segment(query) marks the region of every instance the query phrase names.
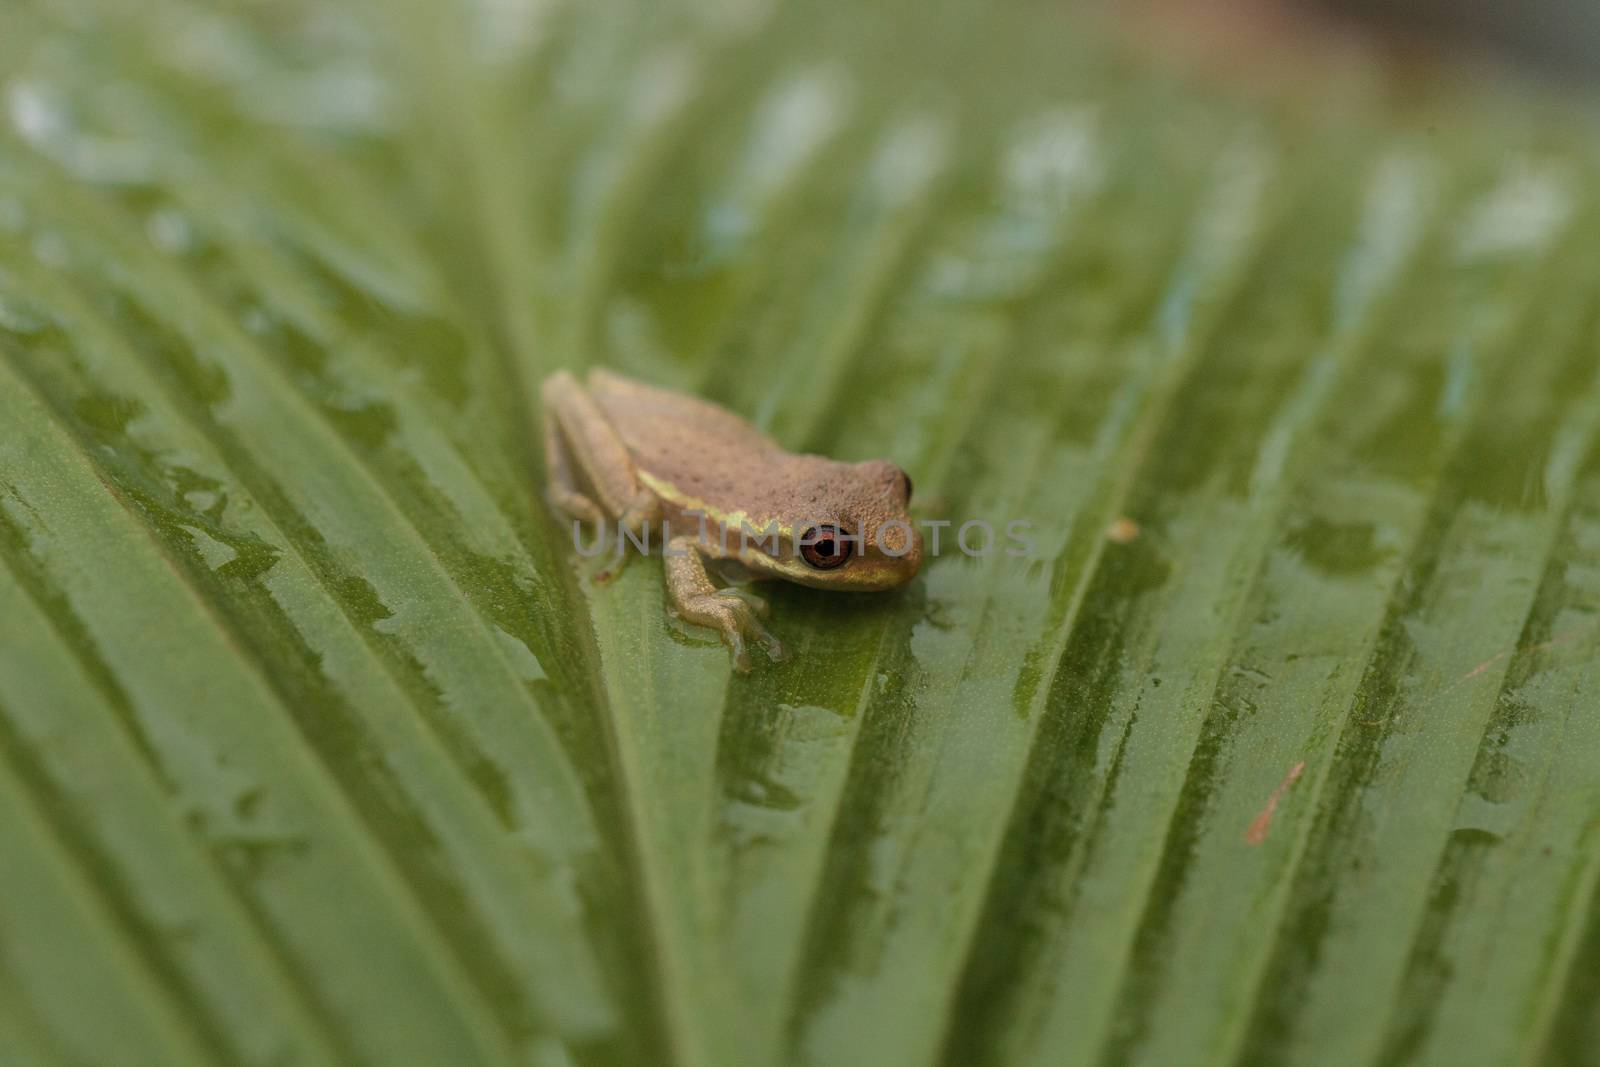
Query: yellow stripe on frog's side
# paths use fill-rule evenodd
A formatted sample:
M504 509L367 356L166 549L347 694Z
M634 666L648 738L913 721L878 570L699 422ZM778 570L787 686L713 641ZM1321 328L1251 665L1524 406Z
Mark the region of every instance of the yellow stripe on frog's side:
M639 469L635 474L642 483L660 498L685 511L704 514L708 520L728 530L741 530L747 528L755 534L765 537L769 532L769 523L759 523L743 510L724 511L704 500L686 493L672 483ZM777 525L779 536L785 540L791 540L794 536L793 526L774 520L768 521Z

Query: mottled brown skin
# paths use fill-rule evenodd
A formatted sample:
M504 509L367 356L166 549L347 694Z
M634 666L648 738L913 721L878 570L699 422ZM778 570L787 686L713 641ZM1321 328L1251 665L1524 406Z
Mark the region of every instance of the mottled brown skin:
M920 569L923 548L907 513L911 482L900 468L882 459L849 465L819 456L790 454L742 419L704 400L653 387L604 370L593 370L583 385L565 371L552 376L542 387L550 500L564 515L595 525L612 518L636 533L668 525L667 576L673 607L685 620L717 629L732 651L736 667L748 669L743 637L757 638L776 659L782 648L757 622L765 603L740 589L715 588L706 570L707 559L733 561L753 579L778 578L818 588L859 591L887 590L907 583ZM808 563L796 543L808 529L829 524L854 537L852 554L843 564L826 570Z

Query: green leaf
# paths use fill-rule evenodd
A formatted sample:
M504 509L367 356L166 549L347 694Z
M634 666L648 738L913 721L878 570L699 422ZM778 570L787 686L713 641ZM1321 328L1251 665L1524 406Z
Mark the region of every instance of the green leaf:
M0 17L6 120L0 136L0 1049L15 1064L1410 1064L1600 1064L1600 277L1600 177L1588 118L1554 99L1403 81L1348 60L1226 82L1082 14L1031 7L840 5L190 4L12 4ZM908 589L872 597L776 588L772 626L795 655L738 676L714 636L669 618L658 558L598 585L543 504L536 390L549 372L595 364L712 398L799 449L904 465L942 548ZM997 531L989 553L960 549L969 519ZM1015 520L1033 551L1006 554Z

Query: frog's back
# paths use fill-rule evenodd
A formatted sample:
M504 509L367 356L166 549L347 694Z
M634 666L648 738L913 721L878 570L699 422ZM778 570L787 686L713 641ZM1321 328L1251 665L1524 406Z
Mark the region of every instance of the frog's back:
M586 380L589 392L623 442L639 469L677 488L683 495L731 509L748 506L752 492L764 488L775 467L792 457L745 420L703 399L652 386L600 368L590 371Z

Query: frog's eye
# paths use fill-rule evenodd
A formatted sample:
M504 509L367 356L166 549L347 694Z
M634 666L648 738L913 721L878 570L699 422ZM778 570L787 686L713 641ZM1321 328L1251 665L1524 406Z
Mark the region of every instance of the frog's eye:
M902 471L901 476L903 482L904 496L905 503L909 505L912 497L913 489L913 482L909 475Z
M852 550L852 543L837 526L826 525L809 528L801 537L800 552L807 565L819 570L831 570L843 565L850 557Z

